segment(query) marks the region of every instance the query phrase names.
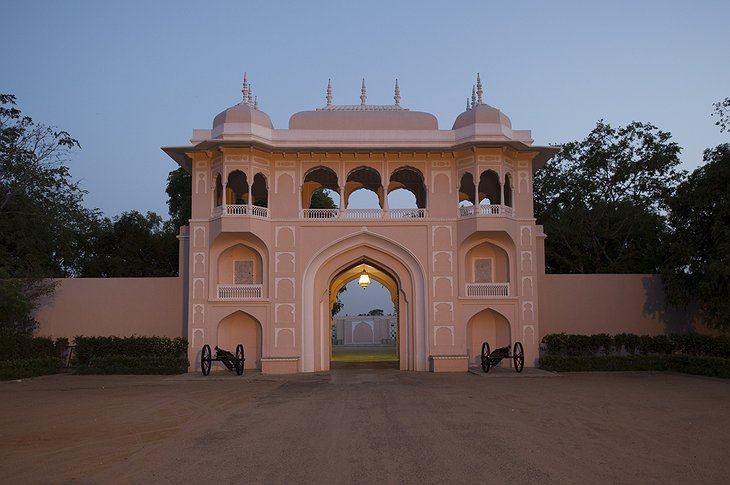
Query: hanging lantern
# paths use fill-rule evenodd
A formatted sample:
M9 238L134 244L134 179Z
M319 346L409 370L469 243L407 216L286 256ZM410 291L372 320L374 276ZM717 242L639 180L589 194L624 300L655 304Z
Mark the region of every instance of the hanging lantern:
M363 289L366 289L370 284L370 279L364 267L363 270L359 278L358 283Z

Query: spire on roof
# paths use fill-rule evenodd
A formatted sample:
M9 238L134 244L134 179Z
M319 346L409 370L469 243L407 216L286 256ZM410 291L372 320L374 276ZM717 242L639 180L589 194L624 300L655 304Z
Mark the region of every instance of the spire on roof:
M326 105L331 107L332 103L332 90L331 79L328 79L327 91L326 98Z
M470 111L471 107L470 109L469 97L467 97L466 100L466 111Z
M363 77L362 81L361 94L360 98L361 100L361 106L365 106L366 104L367 95L366 94L366 89L365 80Z
M252 106L253 104L253 95L252 86L250 82L248 84L248 95L247 104L248 106Z
M258 110L258 100L256 95L254 98L254 106L253 104L254 109Z
M395 93L394 98L395 102L395 106L400 106L400 99L401 101L400 91L398 83L398 79L396 77L395 84Z
M246 72L244 73L243 84L242 92L243 96L243 104L247 104L248 94L248 87L247 74Z
M481 105L483 104L482 97L483 92L482 87L482 85L479 72L478 74L477 72L477 105Z
M472 88L471 101L471 107L473 110L476 106L476 99L475 88L474 84Z

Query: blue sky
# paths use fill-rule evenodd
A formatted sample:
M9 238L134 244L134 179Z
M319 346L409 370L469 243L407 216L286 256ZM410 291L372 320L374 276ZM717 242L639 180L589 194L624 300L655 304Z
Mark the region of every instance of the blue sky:
M85 202L112 217L126 210L153 211L166 215L165 178L175 165L158 147L188 143L192 128L209 128L215 114L240 101L241 77L246 70L262 109L270 115L276 128L285 128L292 113L323 106L327 79L332 77L335 104L359 103L360 79L366 77L369 104L392 104L394 78L399 78L403 106L436 114L441 129L448 129L463 108L478 70L485 84L485 101L507 113L516 129L531 129L536 143L549 145L584 138L599 118L619 126L634 120L651 122L671 134L684 149L682 156L686 170L698 166L704 149L729 140L712 123L712 103L730 95L729 1L458 1L235 1L117 1L5 1L2 8L0 92L16 94L20 108L39 122L69 131L82 145L69 162L72 174L89 193ZM349 314L371 309L346 307Z

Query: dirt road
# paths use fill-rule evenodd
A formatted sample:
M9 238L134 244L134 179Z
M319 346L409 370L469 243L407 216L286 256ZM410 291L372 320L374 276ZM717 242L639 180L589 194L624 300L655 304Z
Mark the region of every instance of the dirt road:
M408 373L390 369L350 369L321 374L279 377L257 376L206 378L196 375L175 377L58 375L0 384L0 479L3 483L84 484L109 483L501 483L637 483L725 483L730 475L730 382L675 374L647 373L595 373L532 378L508 373L492 375Z

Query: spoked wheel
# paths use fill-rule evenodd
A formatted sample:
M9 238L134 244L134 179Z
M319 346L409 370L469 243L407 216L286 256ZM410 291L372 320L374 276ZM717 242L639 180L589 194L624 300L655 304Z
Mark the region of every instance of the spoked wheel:
M513 351L513 357L515 370L519 373L522 372L524 365L524 354L523 345L519 341L514 344Z
M201 368L203 376L208 376L210 372L211 367L212 355L210 346L207 344L205 344L202 349L201 358Z
M482 346L481 355L481 365L484 373L489 372L491 364L489 356L491 352L490 353L490 348L489 343L485 341Z
M237 375L242 375L244 367L244 360L245 362L243 344L237 344L235 356L236 357L235 366Z

